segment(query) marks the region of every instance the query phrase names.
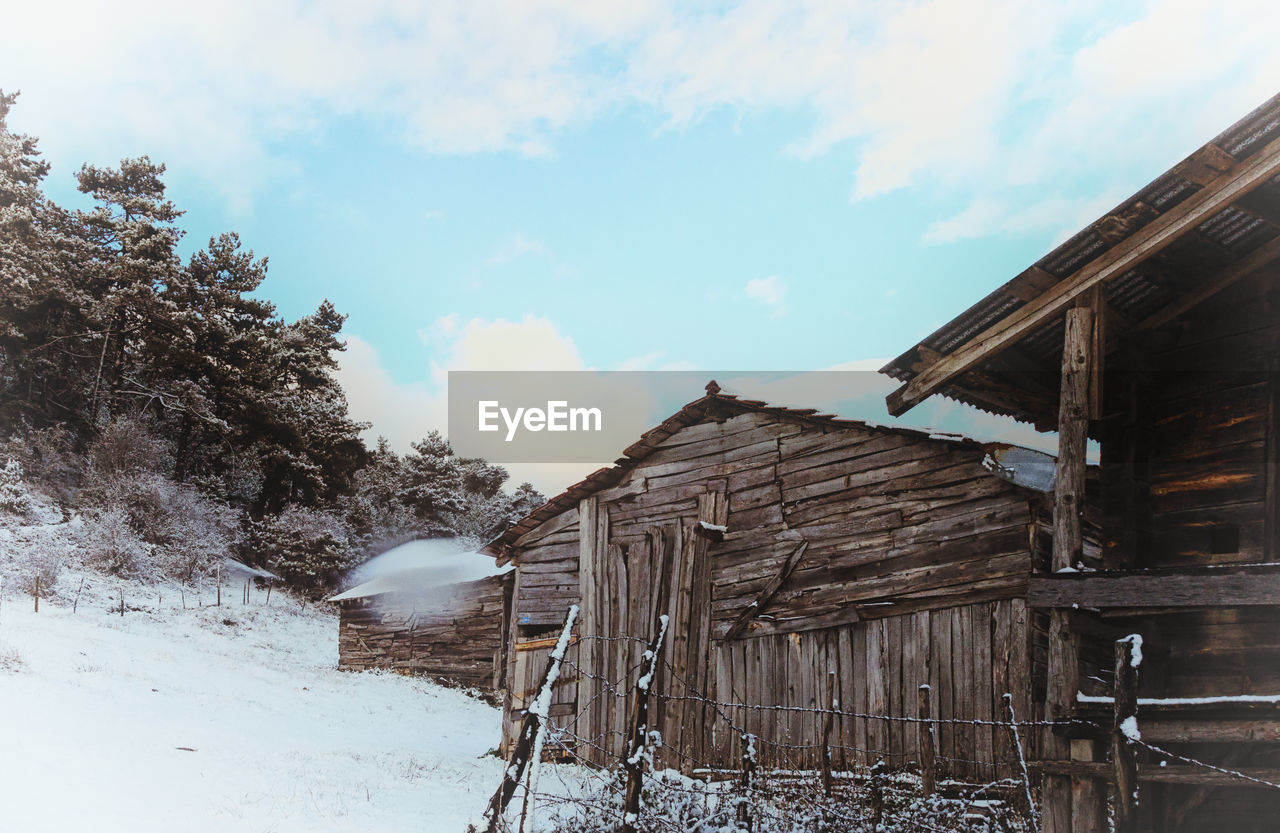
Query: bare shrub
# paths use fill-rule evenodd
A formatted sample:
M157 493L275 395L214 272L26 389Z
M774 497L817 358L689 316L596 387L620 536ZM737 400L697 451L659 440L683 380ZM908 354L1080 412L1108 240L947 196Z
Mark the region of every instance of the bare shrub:
M131 416L119 416L112 420L90 446L88 452L88 461L93 478L109 479L141 472L171 472L173 465L173 458L169 446L154 430L145 418Z
M42 598L53 595L57 592L57 583L68 554L66 546L60 539L50 540L37 540L24 543L17 552L11 568L12 581L17 590L28 595L35 593L37 578Z

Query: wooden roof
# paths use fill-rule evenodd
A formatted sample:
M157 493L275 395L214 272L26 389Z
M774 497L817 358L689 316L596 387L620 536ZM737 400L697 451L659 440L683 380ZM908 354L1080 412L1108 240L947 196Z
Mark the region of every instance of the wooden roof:
M881 371L905 384L886 398L890 413L898 416L934 393L1047 428L1054 427L1065 310L1086 302L1105 310L1108 351L1163 327L1222 289L1274 263L1280 255L1280 99L1277 95L972 307L883 367Z
M706 420L723 420L745 413L760 413L803 422L817 427L841 429L863 429L915 437L919 439L956 443L978 449L1000 449L1017 448L1004 443L984 443L958 434L882 425L820 413L815 409L772 406L761 400L742 399L735 395L722 392L714 379L706 386L707 394L687 404L660 424L644 433L639 440L626 448L614 465L598 469L508 528L504 533L478 551L497 557L500 565L506 562L509 550L519 538L549 520L578 505L580 500L622 482L628 473L658 449L664 441L684 428ZM997 465L994 476L1002 476Z

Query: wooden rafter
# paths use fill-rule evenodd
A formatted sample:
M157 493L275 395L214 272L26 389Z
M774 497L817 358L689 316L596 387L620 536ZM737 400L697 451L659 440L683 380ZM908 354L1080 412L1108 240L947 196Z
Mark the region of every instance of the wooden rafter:
M1280 236L1262 245L1240 260L1223 269L1190 294L1183 296L1134 325L1133 332L1147 332L1162 326L1244 278L1274 263L1280 256Z
M1233 169L1214 178L1208 185L1077 270L1072 274L956 350L934 363L887 397L888 410L895 416L900 415L985 359L1027 336L1047 320L1073 305L1077 297L1091 288L1126 273L1144 260L1163 250L1179 238L1274 176L1280 168L1280 139L1275 139Z

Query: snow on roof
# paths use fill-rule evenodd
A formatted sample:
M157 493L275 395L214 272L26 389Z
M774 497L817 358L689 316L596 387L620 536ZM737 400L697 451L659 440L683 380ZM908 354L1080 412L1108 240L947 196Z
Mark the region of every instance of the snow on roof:
M497 567L492 559L472 551L460 551L453 542L437 540L421 540L408 542L379 555L352 573L351 578L359 583L328 599L334 601L361 598L393 592L409 592L426 593L455 584L474 581L508 572L512 567Z
M232 558L225 558L222 563L222 569L225 574L239 574L260 579L273 580L280 580L279 576L264 569L256 568Z

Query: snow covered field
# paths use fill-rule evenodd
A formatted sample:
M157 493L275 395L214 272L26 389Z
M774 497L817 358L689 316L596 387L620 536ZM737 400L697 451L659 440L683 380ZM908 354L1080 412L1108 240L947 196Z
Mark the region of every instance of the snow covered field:
M422 680L377 673L350 674L336 671L337 618L273 594L269 608L255 589L250 606L241 606L239 588L224 589L223 606L182 609L176 590L164 591L162 606L156 590L125 584L126 604L145 608L118 616L117 582L92 576L74 615L70 606L80 575L61 576L62 597L33 612L30 597L6 591L0 619L0 829L28 831L278 831L460 831L479 816L501 776L502 762L486 753L499 742L500 712L474 699Z

